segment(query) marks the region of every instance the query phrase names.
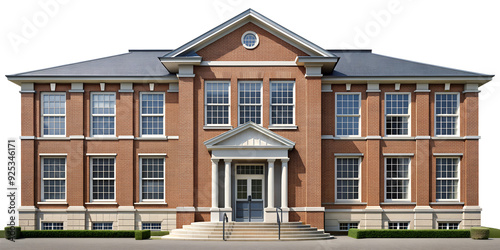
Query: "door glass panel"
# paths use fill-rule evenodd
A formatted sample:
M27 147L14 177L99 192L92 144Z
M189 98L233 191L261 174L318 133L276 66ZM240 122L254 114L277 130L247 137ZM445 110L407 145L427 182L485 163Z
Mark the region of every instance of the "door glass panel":
M237 199L247 199L247 180L245 179L241 179L237 180Z
M252 182L252 199L262 199L262 180L260 179L253 179Z

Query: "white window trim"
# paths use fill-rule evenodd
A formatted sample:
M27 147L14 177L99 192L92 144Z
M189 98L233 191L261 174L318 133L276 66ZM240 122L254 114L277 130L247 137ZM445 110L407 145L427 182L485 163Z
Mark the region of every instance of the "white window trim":
M259 38L259 37L256 32L252 31L247 31L242 35L241 40L241 42L244 47L245 48L250 50L254 49L258 46L260 41ZM253 34L256 38L255 45L253 46L247 46L244 42L244 37L248 34Z
M295 129L297 128L296 123L296 85L295 81L288 81L284 80L286 81L270 81L269 88L269 128L276 129L281 129L279 128L288 129ZM272 101L272 94L271 85L274 83L292 83L293 85L293 104L285 104L287 105L279 104L273 104ZM272 107L275 106L293 106L293 119L292 124L273 124L272 121Z
M93 137L116 137L116 122L117 124L116 115L117 111L116 110L116 93L114 92L91 92L90 99L90 106L89 110L90 116L90 136ZM92 110L93 104L93 97L94 95L98 95L101 94L113 94L115 98L114 109L114 114L93 114ZM114 134L110 135L94 135L93 132L93 120L94 116L109 117L113 117L114 119Z
M411 164L412 166L412 161L411 157L384 157L384 187L383 185L384 191L384 201L387 202L400 202L402 201L407 202L411 202L411 192L412 192L411 188L412 182L412 178L411 173L412 169ZM394 158L400 158L404 159L405 158L409 159L408 168L408 178L389 178L392 180L403 180L408 179L408 198L406 199L387 199L387 179L388 181L387 174L387 159L391 159Z
M41 177L40 175L41 181L41 201L44 202L66 202L67 198L67 158L64 156L45 156L47 157L42 157L40 158L41 172ZM43 177L44 167L43 160L46 158L64 158L65 160L65 178L45 178ZM64 180L65 182L65 193L64 195L65 199L45 199L44 190L44 181L47 180Z
M456 230L460 229L460 222L439 222L438 220L437 225L437 229L440 230ZM457 229L450 229L450 224L458 224L457 227ZM446 228L444 229L439 229L439 224L446 224Z
M238 126L243 124L241 123L240 122L240 107L243 106L258 106L260 105L260 114L261 112L260 119L261 123L257 124L262 126L263 122L263 85L262 81L239 81L238 84ZM250 83L259 83L260 85L260 104L242 104L240 102L240 90L241 92L240 86L240 82L241 84Z
M66 93L64 92L42 92L40 97L41 101L40 110L41 117L39 118L41 119L40 126L40 133L42 137L66 137L67 131L67 121L66 116L67 110ZM64 97L65 114L44 114L43 109L43 100L45 95L63 95ZM60 116L64 117L64 135L45 135L43 126L45 117L62 117Z
M149 91L151 92L140 92L140 108L139 106L140 112L140 122L139 120L140 137L164 137L165 135L165 101L166 103L165 97L165 93L163 92L153 92ZM163 97L163 112L161 115L157 114L143 114L142 111L142 103L143 95L145 94L161 94ZM163 134L147 135L142 134L142 123L143 125L142 118L145 117L157 117L162 116L163 118ZM116 114L116 109L115 112Z
M111 221L107 221L101 222L103 221L99 221L95 222L92 222L91 229L92 230L113 230L113 222ZM107 223L111 223L111 229L94 229L94 225L99 224L97 223L102 224L103 224L103 228L104 226L104 224Z
M362 99L361 92L336 92L335 95L335 103L334 107L335 111L335 136L338 137L345 138L356 137L360 137L361 135L362 126L361 107ZM340 115L338 115L337 112L337 103L338 95L359 95L359 114L357 115L342 115L340 116L345 117L359 117L359 121L358 134L356 135L338 135L337 132L337 119Z
M411 116L411 107L412 109L411 102L411 93L407 92L400 92L402 93L396 92L386 92L384 98L384 128L383 132L384 136L389 137L407 137L411 136L411 127L412 123ZM408 114L387 114L387 95L408 95ZM404 135L388 135L387 132L387 117L408 117L408 134Z
M204 117L204 126L207 127L224 127L231 126L231 82L226 80L222 80L224 81L205 81L204 88ZM207 102L207 90L206 86L210 83L227 83L229 84L228 89L228 104L216 104L209 105ZM228 106L228 123L226 124L208 124L207 121L207 107L210 106Z
M89 199L91 203L94 202L98 203L101 202L115 202L116 200L117 195L116 190L117 183L116 182L116 157L90 157L89 167L89 187L90 187L89 191L90 195L89 194ZM114 159L114 178L99 178L97 179L104 180L113 180L114 182L114 199L93 199L93 181L94 179L92 175L93 173L93 159Z
M434 96L434 136L439 137L455 137L460 136L460 122L461 124L460 117L460 111L461 113L460 107L461 101L461 97L459 92L436 92ZM457 117L456 131L457 131L455 135L437 135L437 116L438 118L436 100L437 100L436 96L441 94L445 94L449 95L453 94L457 95L457 103L458 101L457 110L457 114L455 115L450 115L448 114L444 115L440 115L438 116L445 117Z
M142 221L141 224L141 230L145 230L158 231L162 231L162 223L158 221ZM160 224L160 228L159 230L153 229L155 230L151 229L144 229L144 225L145 223L154 224Z
M346 156L348 157L336 157L334 158L335 162L334 164L335 168L334 170L335 174L334 186L335 194L335 202L344 203L359 203L361 202L362 188L361 174L362 167L361 169L362 163L362 157L352 157ZM341 178L341 180L358 180L358 199L339 199L337 195L337 179L338 181L337 174L337 159L343 159L345 158L349 158L358 159L359 164L358 165L358 178Z
M63 224L63 231L65 227L65 222L61 221L41 221L40 224L40 230L43 231L41 230L46 231L57 230L59 229L42 229L44 228L43 225L43 224L48 223L59 223Z
M235 164L234 167L235 180L233 185L235 190L234 195L234 205L236 208L236 201L244 201L248 198L242 199L238 199L237 186L237 180L240 179L246 179L247 181L247 198L249 192L251 193L252 187L251 189L252 182L247 180L252 179L262 179L262 196L263 206L264 210L266 208L267 198L267 187L266 187L268 175L266 175L266 164L257 163L255 164L249 163L246 163L242 164ZM237 174L237 167L239 166L262 166L263 168L263 173L262 175L258 174ZM254 200L254 197L252 197L252 200Z
M445 201L455 201L459 202L460 201L460 197L461 179L461 162L460 157L436 157L436 195L437 197L437 181L440 180L453 180L458 179L457 190L457 199L438 199L436 198L436 202ZM458 159L457 170L457 178L437 178L437 160L438 158L447 159Z
M390 221L389 220L387 229L389 229L389 225L390 223L394 223L397 224L397 228L395 229L391 229L394 230L409 230L410 228L410 222L406 221ZM408 224L407 229L401 229L401 225L402 223L406 223Z
M155 156L143 156L139 157L139 166L140 184L139 182L140 190L139 194L140 196L140 201L143 202L165 202L166 200L166 177L165 168L166 170L165 163L165 157ZM149 158L162 159L163 159L163 187L163 193L164 199L143 199L142 184L143 177L142 176L142 159L151 159ZM159 180L162 178L149 178L145 180Z
M358 221L354 222L344 222L340 221L339 224L338 231L343 231L345 232L350 231L348 230L354 227L351 227L351 224L357 224L357 227L354 229L359 229L360 223ZM347 225L348 229L346 230L341 229L340 223L341 224L349 224Z

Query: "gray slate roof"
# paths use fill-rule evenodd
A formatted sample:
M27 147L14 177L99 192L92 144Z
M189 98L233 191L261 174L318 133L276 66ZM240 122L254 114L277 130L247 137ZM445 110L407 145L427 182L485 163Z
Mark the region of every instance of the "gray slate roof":
M162 64L158 58L163 56L171 50L131 50L127 53L70 64L44 69L11 75L6 77L89 77L99 77L158 77L173 76ZM328 50L340 58L333 72L329 77L399 77L403 76L418 77L432 77L436 76L449 77L491 77L491 75L476 73L421 63L375 54L368 50Z
M394 76L403 77L407 76L412 77L420 77L424 76L433 77L485 77L489 75L454 69L438 66L416 62L372 53L371 50L328 50L340 58L334 71L331 76L340 77L390 77Z

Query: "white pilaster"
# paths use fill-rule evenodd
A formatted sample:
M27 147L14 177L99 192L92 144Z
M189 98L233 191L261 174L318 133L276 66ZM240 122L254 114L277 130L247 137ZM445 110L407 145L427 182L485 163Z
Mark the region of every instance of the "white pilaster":
M270 208L274 208L274 165L275 159L269 159L268 162L268 206L266 207Z
M231 164L232 160L230 159L225 159L225 194L224 198L225 196L224 202L225 200L225 208L231 208Z
M281 159L282 164L281 183L281 207L284 208L288 207L288 163L289 159Z
M218 161L220 160L216 159L212 159L212 208L218 208Z

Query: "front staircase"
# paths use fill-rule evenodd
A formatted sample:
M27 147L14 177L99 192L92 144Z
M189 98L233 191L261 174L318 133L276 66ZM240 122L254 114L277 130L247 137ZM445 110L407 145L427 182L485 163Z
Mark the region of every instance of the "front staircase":
M267 241L278 240L278 223L250 222L228 222L225 226L225 232L226 240L237 241ZM161 237L162 239L177 240L223 240L223 222L195 222L190 225L184 225L182 229L175 229L171 231L169 235ZM285 222L281 224L281 240L310 240L329 239L333 237L330 234L309 225L305 225L300 222Z

